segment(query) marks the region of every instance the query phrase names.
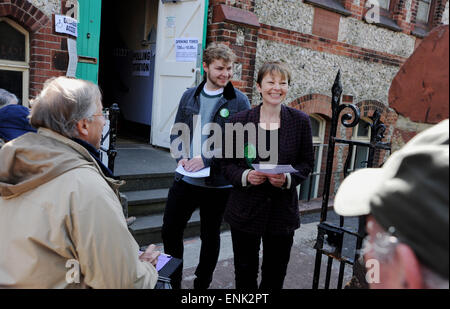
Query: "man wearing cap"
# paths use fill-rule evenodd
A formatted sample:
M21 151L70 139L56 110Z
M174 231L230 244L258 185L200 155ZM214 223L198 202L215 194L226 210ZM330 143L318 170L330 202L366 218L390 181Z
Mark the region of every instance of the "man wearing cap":
M21 105L17 105L18 101L17 97L13 94L3 89L0 89L0 149L3 144L24 134L30 132L36 132L36 129L31 126L28 121L29 109Z
M348 176L339 187L334 203L335 212L343 216L358 216L367 215L367 232L363 252L367 270L366 279L372 288L449 288L449 126L449 120L447 119L415 136L401 149L391 155L382 168L369 168L356 171Z

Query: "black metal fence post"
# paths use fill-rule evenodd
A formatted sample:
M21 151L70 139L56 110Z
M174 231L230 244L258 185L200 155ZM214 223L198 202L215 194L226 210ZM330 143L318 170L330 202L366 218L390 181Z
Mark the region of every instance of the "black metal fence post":
M359 109L354 105L340 104L342 92L341 75L339 70L336 76L332 89L332 100L331 105L332 111L332 115L329 138L328 144L327 161L325 178L324 183L324 189L322 199L322 205L321 210L320 223L326 221L330 191L331 180L335 148L335 139L337 131L337 127L339 116L343 109L350 108L355 112L353 117L349 114L344 114L341 120L344 126L349 127L353 127L359 122L360 114ZM321 264L322 253L320 250L323 246L323 238L319 237L317 239L316 247L320 248L316 254L313 282L313 290L318 288ZM351 123L345 122L353 118Z
M109 148L107 152L108 158L108 168L113 172L114 172L114 168L115 158L117 154L116 148L117 132L117 128L119 113L120 110L117 103L114 103L109 110L110 114L109 113L110 121L110 131Z
M325 284L325 289L329 288L333 259L337 259L340 263L337 287L338 289L342 288L345 263L353 265L353 271L355 274L355 263L359 257L362 242L365 232L365 217L360 217L359 222L358 231L347 229L344 225L344 217L340 217L339 226L327 222L327 213L330 194L331 180L333 173L333 165L336 143L346 145L349 147L343 173L345 178L349 172L350 162L354 146L369 148L369 154L367 163L367 167L374 167L375 152L381 149L390 150L390 144L380 142L384 137L385 126L380 120L380 113L377 109L371 117L372 121L370 125L371 131L371 138L370 143L336 138L337 128L340 115L343 110L349 108L353 113L344 113L340 120L342 125L348 128L356 126L360 120L360 110L356 105L350 104L340 104L340 100L342 92L341 75L339 70L335 79L332 89L332 100L331 104L332 114L328 146L326 171L324 181L321 214L316 243L314 247L317 250L316 255L313 282L313 289L318 289L320 276L320 272L322 261L322 255L328 255L328 260ZM357 238L356 247L353 259L342 256L343 241L345 232Z

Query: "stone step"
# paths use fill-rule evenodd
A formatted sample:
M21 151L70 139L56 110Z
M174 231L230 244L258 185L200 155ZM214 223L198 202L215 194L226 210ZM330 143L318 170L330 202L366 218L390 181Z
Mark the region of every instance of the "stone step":
M128 227L139 245L140 246L146 246L152 244L163 243L161 233L163 221L163 214L155 214L153 215L138 217L134 223ZM196 237L200 235L200 217L199 210L195 210L184 231L184 238ZM221 227L221 231L229 230L229 225L224 222Z
M163 189L170 188L174 180L174 172L167 173L157 173L145 174L125 175L121 175L119 179L124 180L127 182L120 188L120 192L124 193L132 191L142 191L156 189Z
M140 246L145 246L152 244L162 243L161 232L163 220L163 213L154 214L145 216L138 216L136 220L129 228L132 234ZM197 209L193 214L187 225L184 234L184 238L197 237L200 235L200 219L199 210ZM307 214L316 213L320 213L321 209L321 199L319 198L308 202L304 201L299 203L299 211L301 216ZM224 222L221 227L221 231L229 230L229 225ZM333 210L333 200L331 199L328 204L327 210Z
M151 244L162 243L161 233L163 221L163 214L155 214L146 216L138 217L134 223L128 227L139 245L140 246L145 246ZM194 237L200 235L200 217L199 212L200 211L196 210L189 221L184 232L184 237Z
M128 197L128 216L142 216L154 214L163 213L167 200L169 188L164 188L162 189L157 189L137 191L132 191L122 192Z

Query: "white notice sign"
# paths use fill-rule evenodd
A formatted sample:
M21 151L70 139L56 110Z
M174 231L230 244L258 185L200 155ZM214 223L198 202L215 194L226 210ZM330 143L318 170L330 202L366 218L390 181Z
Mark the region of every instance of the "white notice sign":
M55 32L68 34L76 37L78 36L77 27L78 23L77 20L67 16L63 15L55 15Z
M151 51L152 50L137 50L133 51L133 57L132 61L133 71L132 75L135 76L150 76Z
M198 38L176 38L175 41L176 58L176 62L196 62L197 60L197 52L198 48L199 40Z
M67 41L69 55L69 59L68 68L65 76L74 77L76 76L77 62L78 62L77 47L76 40L68 38Z

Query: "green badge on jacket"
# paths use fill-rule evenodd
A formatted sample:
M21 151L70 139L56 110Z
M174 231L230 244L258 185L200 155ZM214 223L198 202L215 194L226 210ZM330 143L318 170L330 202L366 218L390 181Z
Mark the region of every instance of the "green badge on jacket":
M249 143L250 144L246 144L244 148L244 156L248 166L252 169L252 163L256 158L256 148L253 144Z
M228 118L230 114L229 110L226 108L224 108L220 110L220 116L224 118Z

